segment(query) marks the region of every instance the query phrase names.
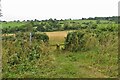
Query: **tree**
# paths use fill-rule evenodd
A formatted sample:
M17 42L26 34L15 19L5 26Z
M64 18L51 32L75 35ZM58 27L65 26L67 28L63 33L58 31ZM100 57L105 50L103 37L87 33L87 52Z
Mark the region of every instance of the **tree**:
M44 32L46 31L45 26L45 25L46 24L43 23L39 24L37 28L36 29L36 30Z

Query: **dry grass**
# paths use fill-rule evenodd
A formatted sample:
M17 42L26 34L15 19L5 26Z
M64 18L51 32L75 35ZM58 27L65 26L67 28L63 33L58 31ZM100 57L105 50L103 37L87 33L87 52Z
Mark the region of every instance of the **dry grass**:
M60 31L56 32L47 32L45 33L49 36L50 44L55 44L60 43L58 44L63 43L64 43L65 37L66 37L68 32L66 31Z
M13 34L2 34L2 36L14 36L15 37L17 35Z

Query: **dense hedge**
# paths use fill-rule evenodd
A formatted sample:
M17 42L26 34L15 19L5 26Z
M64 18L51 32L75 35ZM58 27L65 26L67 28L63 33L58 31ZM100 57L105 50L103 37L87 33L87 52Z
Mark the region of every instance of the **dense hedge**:
M40 58L42 58L41 54L42 55L46 55L48 52L46 51L48 51L47 47L49 47L45 44L48 44L49 38L46 34L42 33L41 34L37 34L33 33L32 36L32 42L30 45L29 37L29 33L17 33L15 37L13 36L5 36L1 39L3 39L2 44L3 48L2 50L3 54L2 56L3 60L2 62L4 67L3 68L3 72L7 72L7 71L11 72L15 72L14 73L19 70L20 71L29 71L28 66L32 64L33 65L32 63L35 63L37 61L41 63L43 62L39 60L45 60ZM20 66L22 67L19 67Z
M83 40L84 33L80 32L70 32L72 33L68 33L68 34L65 41L65 50L75 51L82 50L84 45L84 38Z
M108 45L116 45L117 38L114 37L118 35L117 34L116 32L112 32L106 31L105 32L100 30L95 30L91 31L87 30L86 31L80 32L81 31L72 32L68 33L66 38L65 41L65 50L72 51L84 51L93 49L96 50L101 51L105 51L109 48L107 47L111 47ZM110 51L109 49L108 51Z

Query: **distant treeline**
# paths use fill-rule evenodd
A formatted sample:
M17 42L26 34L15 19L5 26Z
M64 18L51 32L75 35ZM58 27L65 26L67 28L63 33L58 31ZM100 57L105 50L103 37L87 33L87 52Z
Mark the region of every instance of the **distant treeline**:
M83 19L88 20L109 20L114 21L118 20L118 16L113 16L111 17L97 17L91 18L93 17L86 18L82 18L83 21Z
M20 20L16 21L10 22L3 21L2 30L3 33L11 33L22 32L26 32L30 31L35 32L39 31L42 32L60 31L67 30L73 30L88 29L86 28L93 29L97 29L99 25L100 26L102 25L103 28L100 28L105 31L109 30L112 31L117 30L117 28L114 28L117 26L114 24L117 24L117 16L112 16L114 17L103 17L87 18L83 18L79 20L70 20L72 19L61 20L63 19L59 20L50 18L49 20L42 20L40 21L36 19L35 20L19 21ZM22 25L18 27L18 25L19 24L24 24ZM105 24L111 24L109 25L105 26L107 25ZM5 26L6 24L7 26L7 27ZM17 24L15 23L19 23Z
M118 21L118 16L114 16L110 17L93 17L78 19L81 20L107 20L114 21ZM37 21L41 22L42 21L49 21L53 18L49 18L51 19L46 20L48 19L44 20L36 20L38 19L30 20L22 20L24 21L17 20L12 21L14 22L24 22ZM53 19L59 21L63 21L63 19L60 19L62 20ZM73 20L71 19L64 19L65 20ZM4 22L8 22L6 21L1 21Z

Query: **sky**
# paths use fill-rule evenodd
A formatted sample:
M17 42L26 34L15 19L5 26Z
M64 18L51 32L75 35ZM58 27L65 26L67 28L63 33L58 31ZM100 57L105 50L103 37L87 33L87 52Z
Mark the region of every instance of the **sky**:
M93 17L102 17L117 16L118 14L118 4L119 0L1 0L1 4L2 14L1 20L11 21L16 20L35 20L33 19L43 20L51 18L55 19L70 19L68 18L75 19L80 19L84 17L84 18Z

